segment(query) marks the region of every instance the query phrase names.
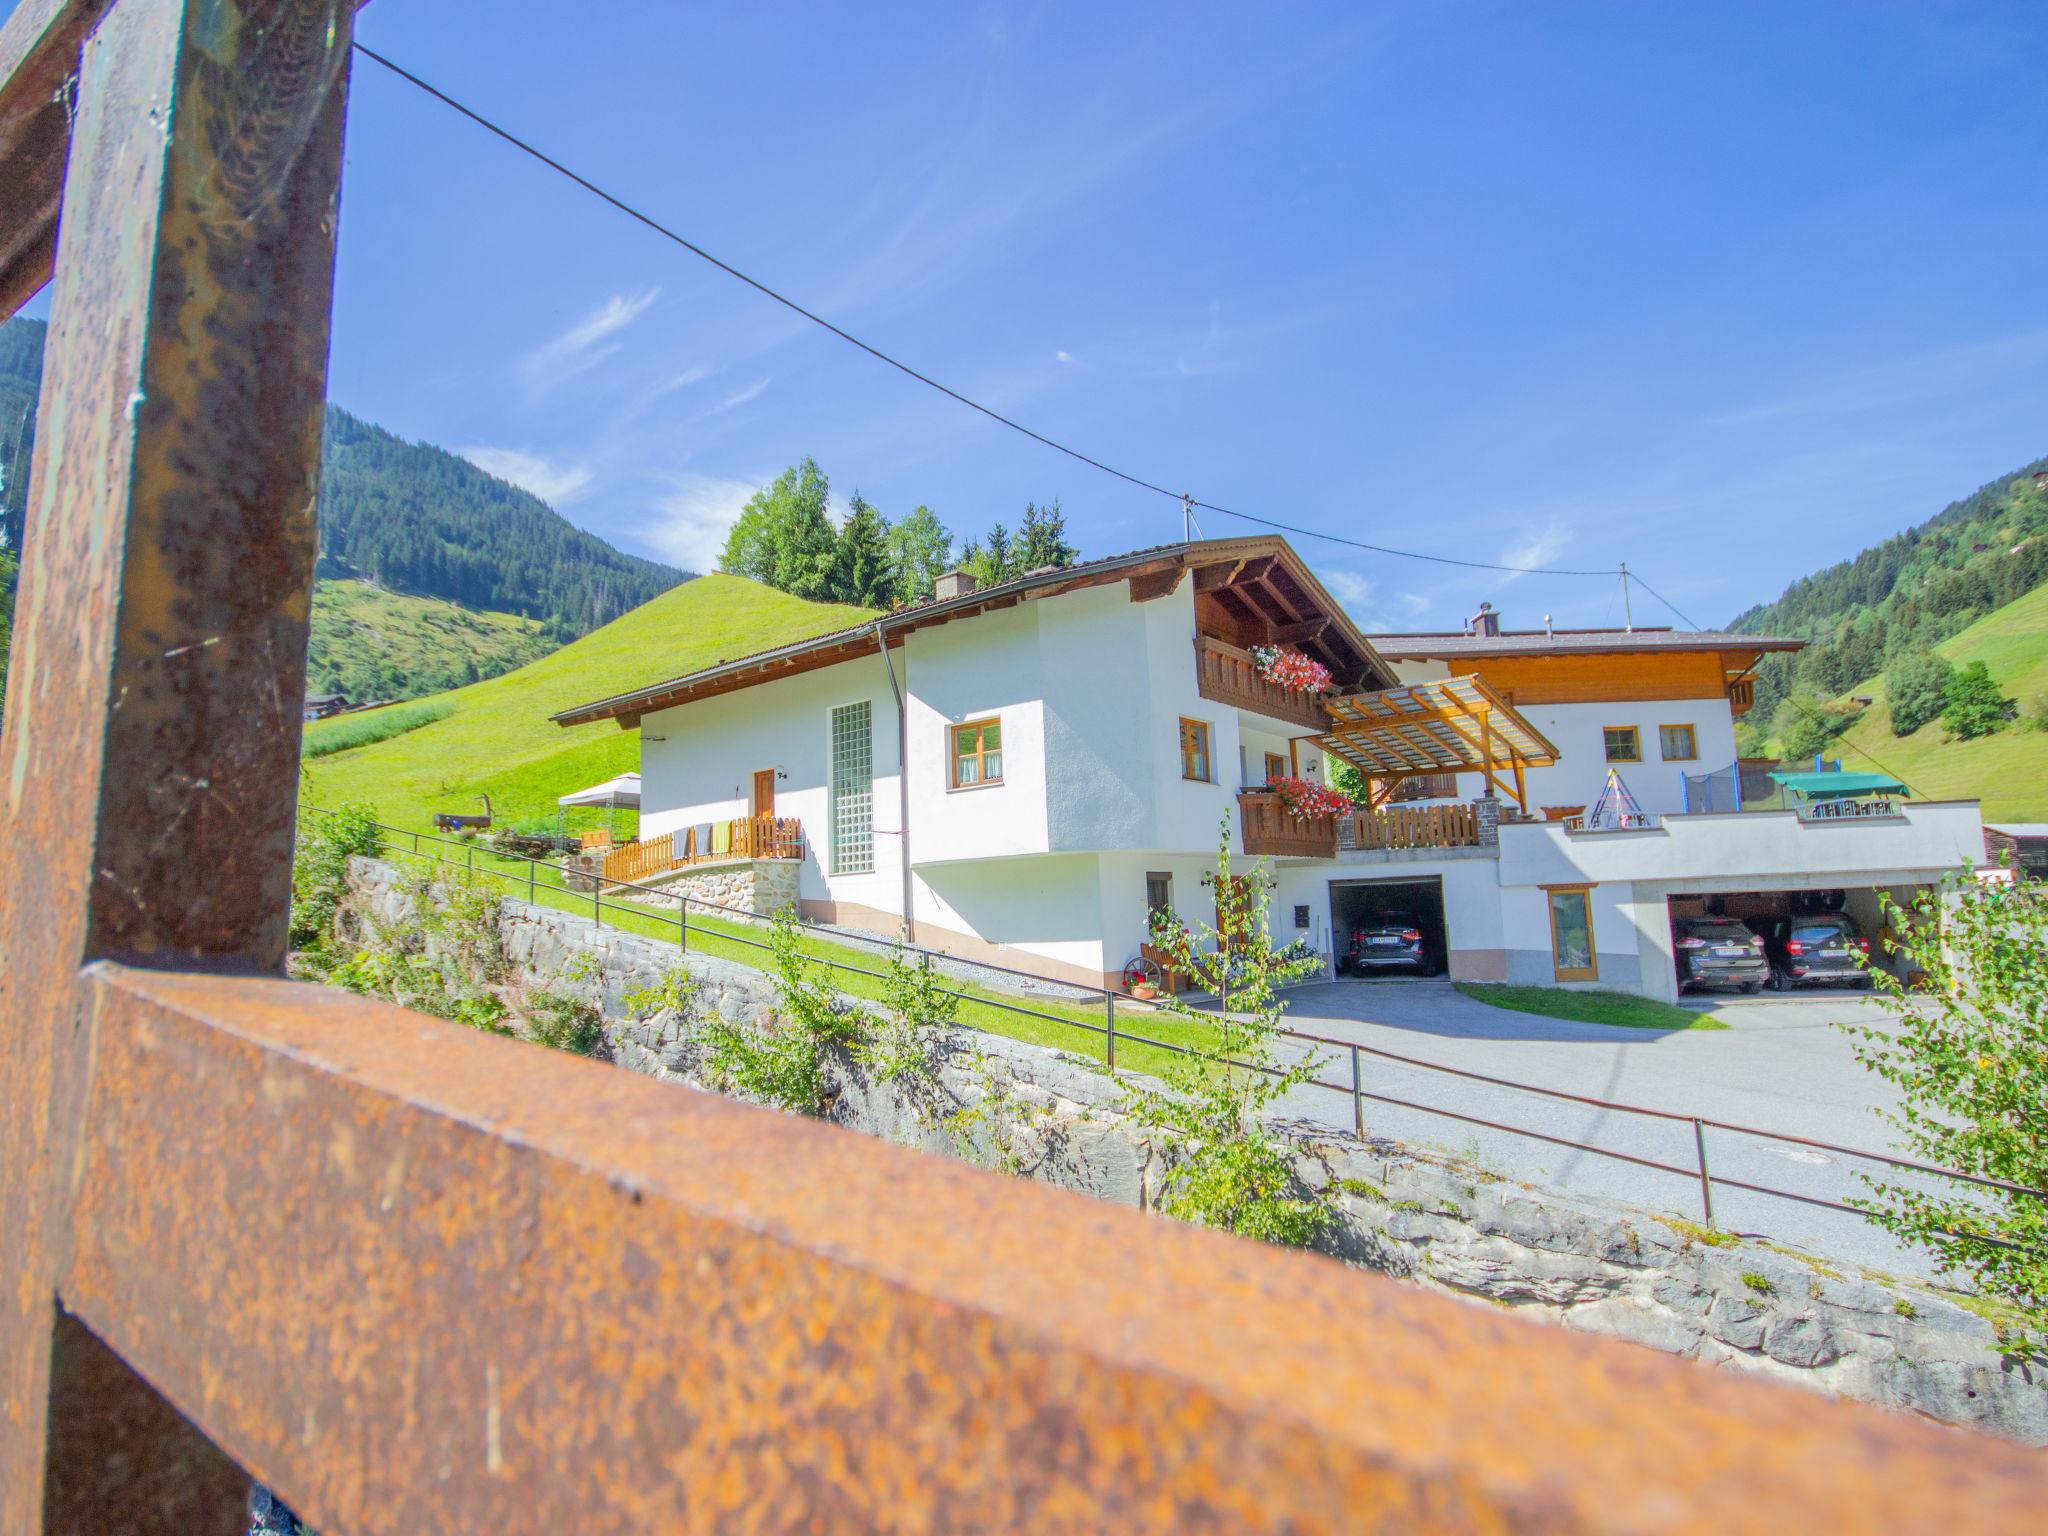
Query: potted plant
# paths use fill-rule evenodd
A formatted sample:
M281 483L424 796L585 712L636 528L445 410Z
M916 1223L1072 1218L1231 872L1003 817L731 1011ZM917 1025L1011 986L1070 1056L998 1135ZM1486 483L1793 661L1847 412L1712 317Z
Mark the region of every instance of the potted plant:
M1352 809L1354 803L1344 793L1312 779L1292 776L1279 776L1267 781L1266 788L1277 795L1283 809L1292 819L1303 820L1342 814Z
M1251 654L1265 679L1289 690L1313 694L1321 693L1331 687L1332 675L1327 667L1300 652L1275 646L1253 647Z

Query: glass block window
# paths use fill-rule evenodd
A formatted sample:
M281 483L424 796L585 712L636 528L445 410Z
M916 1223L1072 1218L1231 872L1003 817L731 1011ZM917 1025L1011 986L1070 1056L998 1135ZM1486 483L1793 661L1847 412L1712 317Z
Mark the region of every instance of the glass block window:
M829 791L831 835L830 873L837 875L873 872L872 708L869 701L833 707L830 718L831 754Z

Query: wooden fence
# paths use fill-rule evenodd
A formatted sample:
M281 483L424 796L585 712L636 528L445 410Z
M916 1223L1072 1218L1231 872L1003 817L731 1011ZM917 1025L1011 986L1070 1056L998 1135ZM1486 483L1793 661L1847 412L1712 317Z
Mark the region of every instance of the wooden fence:
M1386 807L1375 810L1362 808L1353 813L1353 847L1364 849L1451 848L1480 844L1476 807L1469 803Z
M802 829L797 818L751 817L739 818L687 828L618 847L607 855L602 872L607 880L634 882L677 868L698 864L744 859L802 857Z

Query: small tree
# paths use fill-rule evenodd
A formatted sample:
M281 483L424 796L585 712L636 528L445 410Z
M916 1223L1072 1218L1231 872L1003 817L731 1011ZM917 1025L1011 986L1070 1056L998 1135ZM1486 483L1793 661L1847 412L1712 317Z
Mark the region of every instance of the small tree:
M1944 706L1944 692L1952 673L1950 663L1931 649L1922 646L1902 652L1888 667L1884 680L1893 733L1899 736L1910 735L1941 715Z
M1953 737L1971 739L1995 733L2016 714L2016 703L2002 693L1983 661L1975 661L1958 670L1950 677L1943 690L1942 722Z
M1305 1189L1282 1142L1268 1131L1263 1116L1280 1098L1312 1077L1323 1061L1310 1055L1289 1066L1276 1065L1276 1042L1286 1006L1278 987L1317 968L1315 956L1274 948L1267 922L1271 881L1262 871L1233 877L1230 862L1230 824L1222 823L1215 875L1217 922L1189 924L1175 914L1157 914L1153 933L1175 968L1218 999L1215 1013L1200 1012L1170 994L1160 1005L1192 1026L1190 1035L1203 1042L1169 1058L1163 1070L1164 1091L1121 1078L1123 1106L1133 1117L1167 1131L1177 1143L1177 1155L1164 1175L1163 1210L1179 1219L1286 1246L1307 1246L1319 1240L1337 1218L1329 1191Z
M1941 1272L1965 1274L1986 1295L2012 1309L2000 1339L2006 1353L2033 1360L2048 1359L2048 888L2033 882L1988 886L1966 870L1902 906L1884 897L1885 947L1926 978L1924 990L1910 989L1883 967L1872 963L1873 1001L1899 1017L1895 1030L1847 1024L1859 1061L1901 1090L1903 1108L1891 1118L1911 1153L1944 1167L2042 1192L2037 1195L1953 1183L1935 1189L1866 1175L1875 1199L1860 1201L1880 1226L1931 1251Z
M895 574L890 561L886 526L879 512L857 492L852 499L835 550L832 595L835 600L860 606L880 608L888 606L895 592Z

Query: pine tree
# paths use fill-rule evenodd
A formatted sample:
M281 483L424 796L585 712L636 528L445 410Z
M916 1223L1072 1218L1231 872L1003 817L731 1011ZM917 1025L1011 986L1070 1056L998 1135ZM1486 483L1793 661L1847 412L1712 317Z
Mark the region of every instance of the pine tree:
M1016 554L1008 531L1004 524L996 522L982 541L969 543L963 551L960 565L970 573L979 587L993 586L1017 574Z
M1019 574L1048 567L1063 568L1075 563L1079 551L1065 540L1063 517L1058 500L1054 500L1042 507L1028 502L1019 536L1015 563Z
M895 573L890 562L887 541L887 527L877 510L856 491L849 505L846 521L839 533L835 553L832 596L838 601L871 608L888 607L896 589Z

